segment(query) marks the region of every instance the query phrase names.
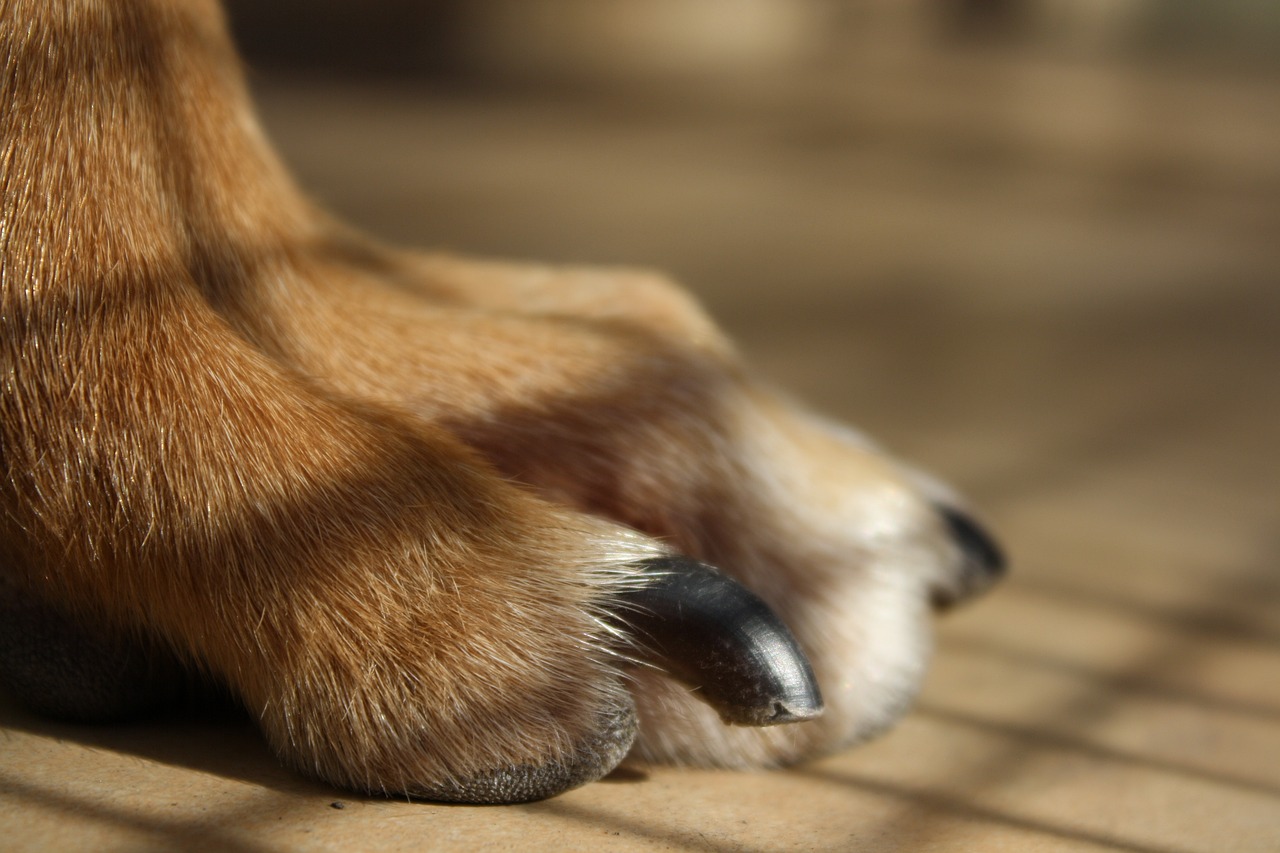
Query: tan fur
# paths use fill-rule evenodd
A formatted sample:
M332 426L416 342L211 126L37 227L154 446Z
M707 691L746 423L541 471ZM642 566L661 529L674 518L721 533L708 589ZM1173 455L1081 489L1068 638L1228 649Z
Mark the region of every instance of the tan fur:
M582 742L624 688L605 641L609 593L630 582L634 561L672 549L714 562L746 582L781 612L811 654L830 707L824 721L768 732L726 728L682 689L652 674L627 674L641 710L641 751L649 757L740 765L786 762L860 738L892 721L913 692L927 649L927 590L957 572L958 557L912 476L754 385L719 332L683 292L650 273L544 268L411 255L382 247L335 224L301 196L259 134L218 9L194 0L5 0L2 9L0 276L0 572L92 623L157 639L232 686L284 759L331 782L368 790L409 791L504 764L554 760ZM894 611L883 639L869 625L868 606Z

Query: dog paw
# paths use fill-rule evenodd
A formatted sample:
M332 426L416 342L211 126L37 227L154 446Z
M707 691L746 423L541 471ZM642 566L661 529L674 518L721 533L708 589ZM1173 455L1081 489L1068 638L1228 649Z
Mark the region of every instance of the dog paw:
M663 535L678 548L717 565L757 592L791 628L811 662L826 703L824 716L800 726L763 730L725 727L678 686L645 675L636 695L642 732L637 751L650 760L738 767L785 765L861 742L887 729L907 711L919 688L931 651L932 617L939 608L959 603L989 587L1004 572L1004 558L994 541L948 490L896 461L849 430L826 422L762 392L751 391L726 405L721 445L726 451L711 479L716 485L711 502L694 493L691 506Z
M917 692L930 654L933 615L990 587L1005 569L1002 552L961 499L935 480L897 461L854 431L815 416L757 384L708 320L676 287L653 277L609 273L461 264L460 270L487 283L486 300L507 310L534 295L540 313L524 318L523 334L536 347L548 331L556 332L559 349L575 353L573 382L555 366L524 371L521 397L501 400L494 414L479 419L464 405L444 408L442 422L503 472L554 501L624 524L667 544L674 551L715 566L761 597L792 630L812 665L827 706L822 717L798 726L761 730L730 726L678 680L645 669L632 675L640 728L636 751L649 760L747 767L786 764L867 739L889 726L905 712Z
M351 790L463 803L513 803L544 798L599 778L629 754L638 728L623 669L636 665L659 668L693 689L727 722L766 726L817 715L822 708L811 670L786 626L754 595L713 568L670 555L640 535L512 493L500 508L513 514L472 542L440 543L460 530L439 532L429 547L407 541L408 563L389 563L383 547L361 553L338 547L346 566L326 565L323 558L290 569L323 575L319 583L289 580L286 598L272 600L272 583L238 591L223 584L215 596L156 639L137 619L130 628L53 606L6 577L0 611L0 681L40 714L82 722L109 722L136 717L177 698L187 680L178 658L221 683L246 706L281 759L301 772ZM237 592L251 592L259 614L212 629L205 620L236 610ZM374 542L395 540L395 525L381 520ZM255 579L264 581L272 569L258 565Z

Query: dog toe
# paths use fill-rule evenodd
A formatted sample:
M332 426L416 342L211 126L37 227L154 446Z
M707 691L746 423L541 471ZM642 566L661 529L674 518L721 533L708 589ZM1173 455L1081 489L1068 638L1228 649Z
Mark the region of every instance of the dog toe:
M583 742L566 757L538 764L512 764L412 791L412 795L435 801L471 804L511 804L545 799L598 779L610 772L627 754L635 738L637 730L635 711L630 701L624 701L600 716L600 725L594 735Z

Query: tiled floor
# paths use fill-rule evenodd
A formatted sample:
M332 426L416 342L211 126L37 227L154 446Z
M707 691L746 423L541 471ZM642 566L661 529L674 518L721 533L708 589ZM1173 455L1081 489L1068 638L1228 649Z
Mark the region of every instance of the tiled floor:
M709 115L692 109L533 101L279 82L263 86L268 124L307 184L332 205L375 231L398 240L504 255L653 264L673 270L702 296L765 373L963 486L986 510L1014 556L1015 573L999 591L942 622L937 659L917 710L880 742L787 772L752 774L635 768L548 802L492 810L352 798L280 770L251 730L225 722L174 722L110 729L50 725L0 703L0 850L443 850L976 851L1120 850L1147 853L1280 850L1280 379L1280 136L1256 107L1274 103L1275 88L1194 90L1205 115L1171 114L1188 129L1138 142L1120 163L1088 132L1058 148L1029 132L997 152L973 144L987 125L935 108L897 112L857 87L823 102ZM970 144L944 145L935 130Z

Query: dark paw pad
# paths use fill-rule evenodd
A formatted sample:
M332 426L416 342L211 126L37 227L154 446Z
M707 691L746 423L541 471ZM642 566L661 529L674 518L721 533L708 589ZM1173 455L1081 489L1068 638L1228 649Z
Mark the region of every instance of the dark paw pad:
M0 579L0 684L31 710L44 716L69 721L103 723L135 718L177 700L183 693L184 678L178 663L159 649L129 640L47 604Z

